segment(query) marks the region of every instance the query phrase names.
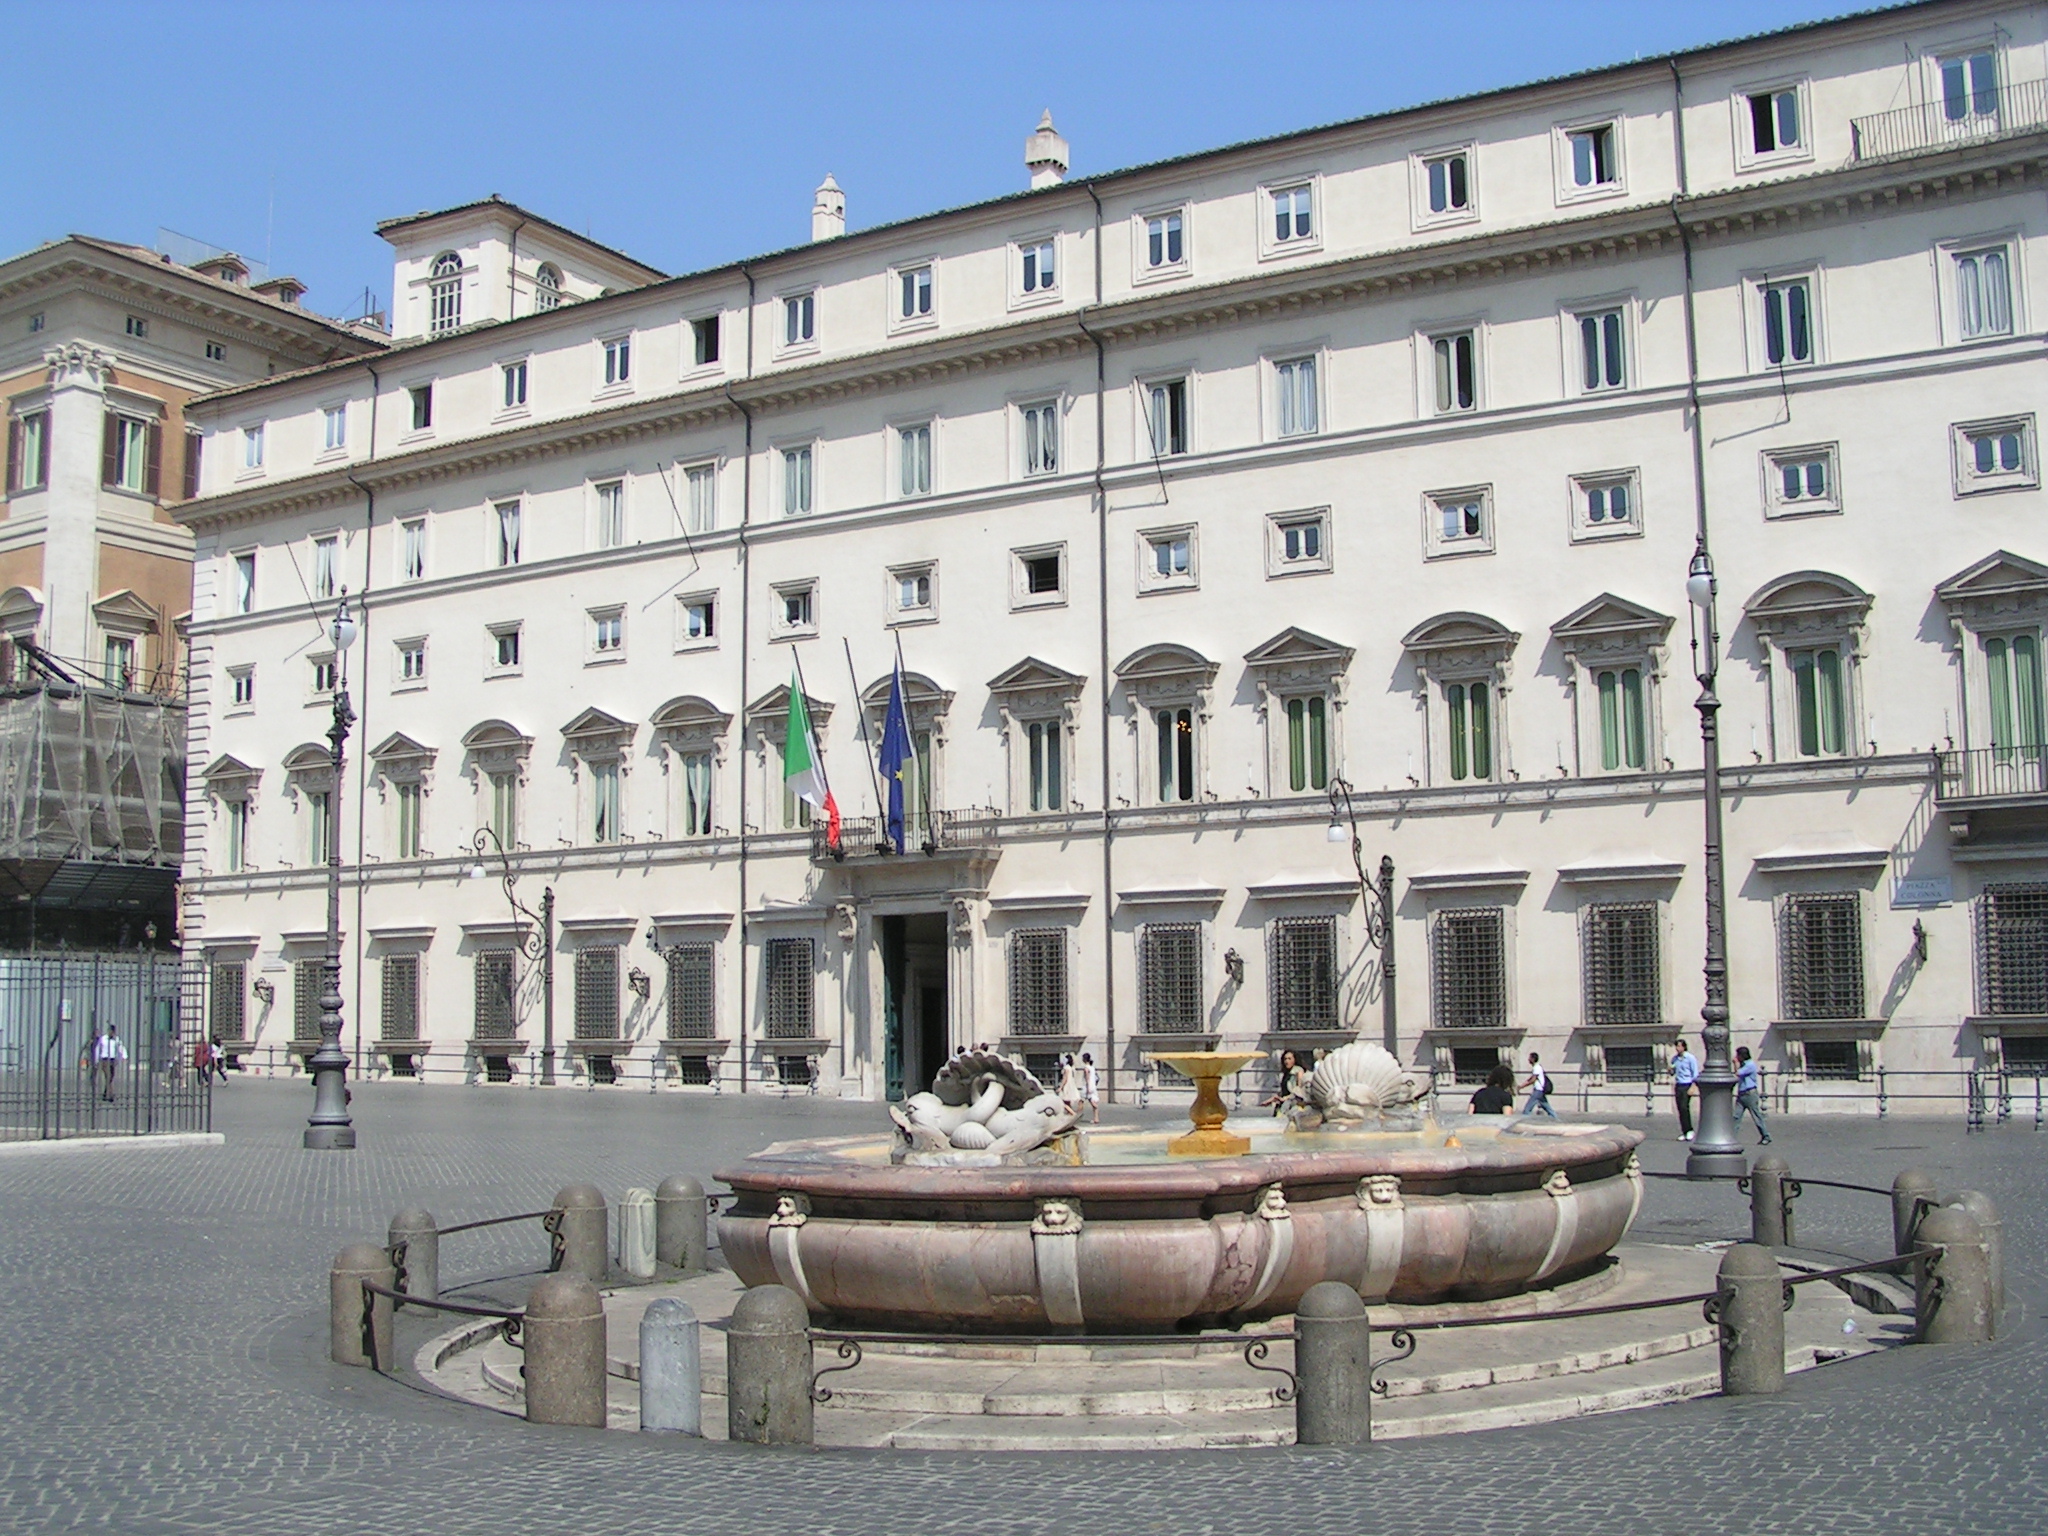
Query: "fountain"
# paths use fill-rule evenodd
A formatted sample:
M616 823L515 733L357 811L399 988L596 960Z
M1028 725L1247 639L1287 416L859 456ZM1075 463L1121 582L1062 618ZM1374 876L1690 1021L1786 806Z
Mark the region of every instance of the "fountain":
M897 1134L779 1142L717 1175L737 1196L719 1220L724 1256L744 1284L780 1283L798 1292L815 1316L858 1326L956 1332L1064 1334L1184 1329L1285 1315L1314 1282L1338 1278L1370 1302L1483 1301L1561 1284L1603 1267L1640 1208L1642 1184L1634 1153L1643 1136L1625 1127L1423 1113L1423 1088L1378 1046L1354 1045L1330 1054L1287 1117L1228 1118L1217 1085L1254 1057L1224 1053L1159 1053L1198 1084L1192 1131L1176 1138L1159 1129L1074 1128L1071 1113L1027 1072L992 1053L955 1058L926 1093L892 1110Z

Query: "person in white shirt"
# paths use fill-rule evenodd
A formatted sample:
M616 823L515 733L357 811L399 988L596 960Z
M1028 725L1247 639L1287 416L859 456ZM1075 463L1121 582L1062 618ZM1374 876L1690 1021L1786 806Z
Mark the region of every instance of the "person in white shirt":
M100 1079L101 1097L109 1103L115 1100L114 1087L118 1065L129 1057L124 1042L119 1040L115 1027L111 1023L93 1045L93 1058L97 1074Z
M1081 1089L1081 1101L1087 1104L1092 1122L1099 1122L1099 1094L1097 1069L1089 1052L1083 1052L1080 1065Z
M1520 1086L1528 1091L1529 1097L1522 1110L1523 1116L1538 1113L1554 1118L1558 1117L1549 1102L1551 1083L1547 1073L1540 1065L1538 1052L1530 1052L1528 1058L1529 1076Z

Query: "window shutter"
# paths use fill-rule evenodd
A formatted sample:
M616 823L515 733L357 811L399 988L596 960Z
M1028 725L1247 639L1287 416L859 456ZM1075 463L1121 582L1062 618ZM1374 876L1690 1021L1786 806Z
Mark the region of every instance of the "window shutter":
M185 448L183 468L183 498L187 500L195 499L199 495L202 435L188 430L185 435Z
M19 491L22 485L21 458L21 423L19 417L10 417L8 427L7 462L7 474L6 487L9 494Z
M103 458L102 481L104 486L112 487L117 485L119 480L119 419L114 413L107 413L103 418Z
M152 422L147 427L147 452L144 488L145 495L156 498L160 493L162 446L162 424Z
M36 483L41 488L48 489L50 474L50 459L53 424L52 413L45 411L42 417L42 427L38 436L39 448Z

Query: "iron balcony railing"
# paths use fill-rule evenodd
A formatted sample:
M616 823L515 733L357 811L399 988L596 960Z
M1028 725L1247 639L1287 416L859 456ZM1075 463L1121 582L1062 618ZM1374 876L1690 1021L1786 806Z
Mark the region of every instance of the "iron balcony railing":
M843 818L840 848L835 852L828 843L826 825L815 821L812 827L812 858L819 862L856 859L907 858L992 848L999 844L999 812L989 808L965 808L912 814L905 821L904 852L899 856L882 817Z
M2048 797L2048 746L2031 746L1982 748L1941 753L1937 800L1943 802L1986 799Z
M2035 80L1943 98L1851 120L1854 160L1867 161L1995 139L2048 127L2048 81Z

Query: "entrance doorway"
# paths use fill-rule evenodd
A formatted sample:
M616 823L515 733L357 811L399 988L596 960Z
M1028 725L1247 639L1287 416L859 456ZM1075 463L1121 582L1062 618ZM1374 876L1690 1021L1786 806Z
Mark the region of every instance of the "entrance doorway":
M885 1092L891 1102L929 1089L933 1078L950 1054L946 915L942 912L882 916L879 939L883 981Z

